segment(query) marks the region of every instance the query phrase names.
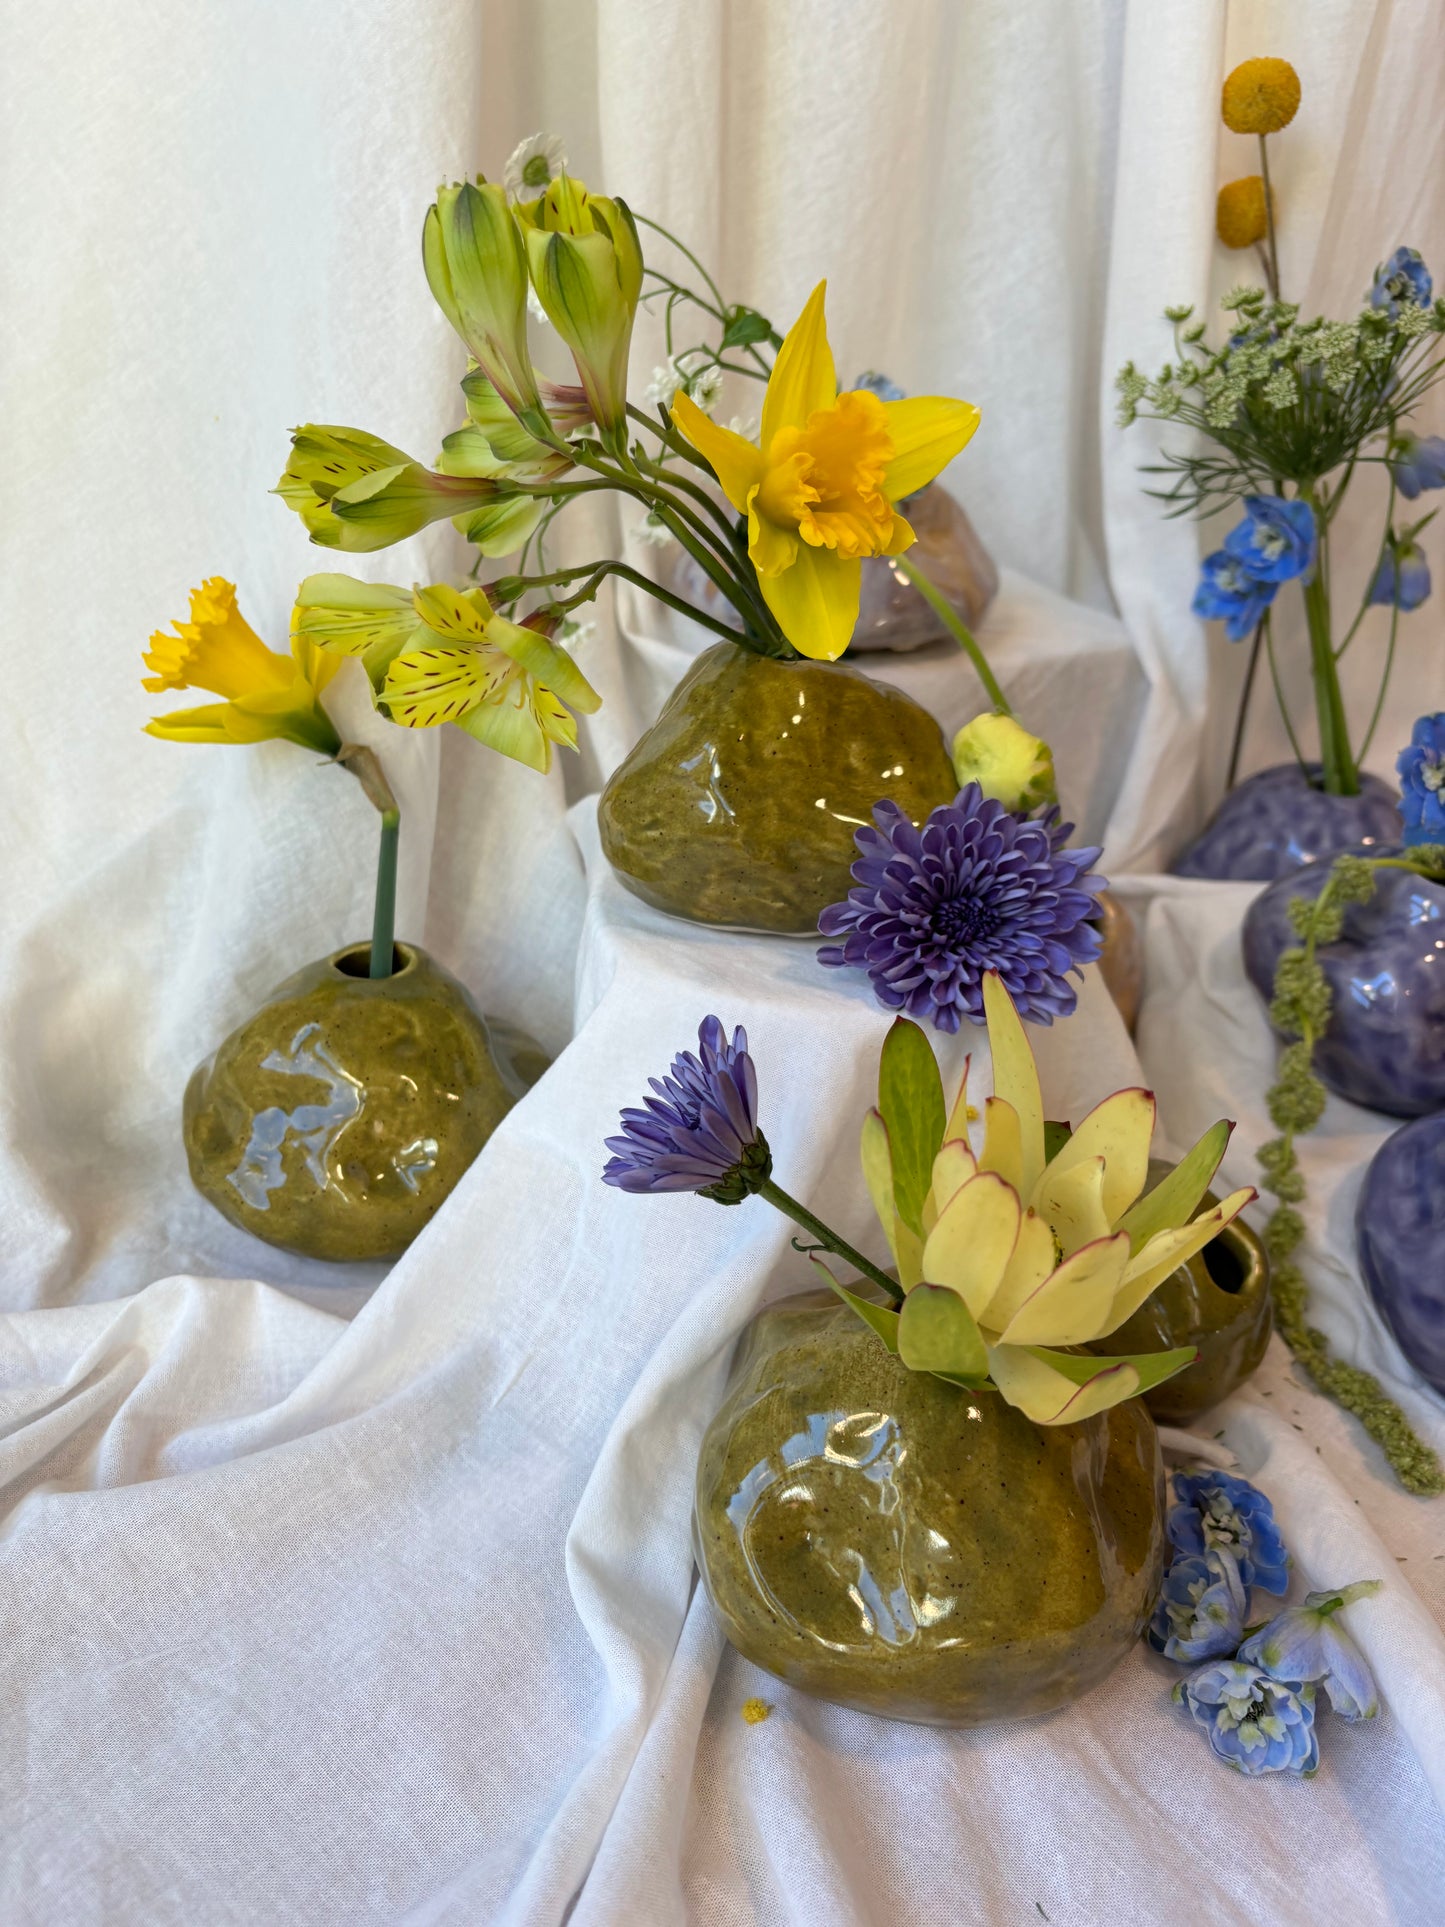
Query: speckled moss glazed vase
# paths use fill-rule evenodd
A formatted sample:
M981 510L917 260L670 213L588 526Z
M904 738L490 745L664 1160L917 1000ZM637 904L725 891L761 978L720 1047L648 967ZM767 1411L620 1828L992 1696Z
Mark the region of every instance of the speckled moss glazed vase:
M888 796L917 823L956 794L957 785L943 734L933 717L904 693L839 664L767 658L725 642L702 654L675 690L657 721L614 773L599 802L602 849L629 889L658 909L694 922L748 930L799 934L815 932L820 911L848 894L856 827L870 821L874 804Z
M324 1260L386 1260L400 1253L432 1217L508 1110L546 1065L532 1040L480 1017L460 984L415 945L397 944L395 974L377 981L368 978L369 946L361 943L311 965L293 976L194 1073L185 1095L183 1125L191 1176L199 1191L230 1221L273 1245Z
M870 1712L924 1724L968 1726L1042 1713L1069 1703L1100 1682L1130 1650L1151 1610L1163 1566L1163 1470L1154 1423L1138 1399L1071 1426L1039 1428L992 1391L968 1392L904 1367L832 1294L813 1292L784 1300L758 1314L743 1337L722 1406L705 1435L698 1467L694 1527L699 1568L731 1643L747 1658L808 1694Z

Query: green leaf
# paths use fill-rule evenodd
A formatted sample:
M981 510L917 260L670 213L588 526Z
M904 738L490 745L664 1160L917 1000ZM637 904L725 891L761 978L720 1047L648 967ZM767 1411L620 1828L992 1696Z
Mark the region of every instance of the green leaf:
M1044 1120L1044 1155L1046 1165L1066 1146L1073 1134L1071 1125L1067 1122L1052 1120Z
M880 1339L888 1351L896 1355L899 1348L898 1337L900 1314L892 1309L879 1305L841 1285L827 1265L813 1253L811 1261L826 1283L837 1295Z
M1084 1385L1105 1371L1124 1365L1132 1366L1139 1375L1139 1383L1133 1396L1141 1395L1195 1362L1200 1354L1196 1347L1177 1348L1165 1351L1123 1355L1082 1354L1056 1351L1042 1347L1027 1346L1022 1349L1075 1384Z
M722 338L722 347L727 348L750 345L769 339L773 332L771 325L766 317L754 310L743 306L734 306L729 312Z
M1130 1232L1131 1256L1137 1256L1150 1239L1162 1231L1187 1224L1206 1193L1222 1159L1233 1128L1232 1121L1221 1120L1208 1130L1165 1178L1142 1196L1120 1220L1117 1228Z
M972 1377L988 1372L987 1351L977 1325L962 1297L950 1288L921 1282L908 1294L898 1318L898 1354L904 1364L913 1370Z
M892 1157L894 1200L897 1214L909 1228L922 1237L922 1207L931 1185L933 1162L943 1142L946 1112L942 1082L934 1052L921 1028L903 1017L892 1024L879 1059L879 1110L886 1126Z

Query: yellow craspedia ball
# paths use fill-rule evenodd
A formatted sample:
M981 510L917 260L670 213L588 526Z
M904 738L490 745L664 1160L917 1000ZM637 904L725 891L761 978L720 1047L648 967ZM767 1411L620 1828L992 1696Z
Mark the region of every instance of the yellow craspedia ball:
M1301 86L1298 75L1289 62L1278 58L1265 57L1245 61L1233 70L1223 82L1221 111L1225 125L1232 131L1245 134L1269 134L1283 129L1294 118L1301 101Z
M1226 246L1238 249L1248 247L1265 238L1267 233L1265 193L1262 177L1253 175L1226 184L1219 190L1216 221L1218 236Z

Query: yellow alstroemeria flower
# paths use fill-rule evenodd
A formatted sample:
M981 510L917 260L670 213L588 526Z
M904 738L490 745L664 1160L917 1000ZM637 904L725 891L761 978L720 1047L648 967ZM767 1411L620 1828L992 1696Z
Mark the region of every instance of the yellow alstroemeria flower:
M153 674L142 681L148 691L203 689L224 700L154 717L145 732L164 740L215 743L251 743L278 737L327 755L336 755L342 742L318 698L340 664L303 637L294 637L290 656L270 650L238 612L234 584L216 576L191 593L190 621L174 623L174 635L157 631L143 660Z
M748 547L765 601L791 645L812 659L835 660L847 646L857 622L862 558L903 553L916 537L894 505L932 480L971 438L980 417L977 407L959 399L919 396L886 403L868 389L839 393L825 326L823 281L783 341L768 382L762 409L759 446L713 421L682 392L672 402L672 419L712 467L727 499L748 521Z
M496 615L481 589L459 591L443 584L408 591L395 585L362 583L346 576L318 575L302 582L293 619L293 634L325 650L360 656L390 720L407 727L429 727L450 721L500 753L545 773L550 767L553 743L577 748L576 723L567 706L587 714L597 710L601 701L570 655L537 629Z

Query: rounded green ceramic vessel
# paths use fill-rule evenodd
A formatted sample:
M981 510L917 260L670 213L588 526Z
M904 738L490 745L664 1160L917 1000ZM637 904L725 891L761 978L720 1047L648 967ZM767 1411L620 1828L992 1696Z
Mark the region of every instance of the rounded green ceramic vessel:
M1226 1397L1256 1370L1264 1357L1273 1327L1268 1259L1259 1237L1238 1218L1190 1260L1173 1273L1126 1322L1090 1349L1111 1355L1164 1350L1193 1344L1201 1354L1195 1363L1145 1394L1145 1402L1158 1423L1185 1425ZM1150 1176L1155 1181L1171 1167L1151 1159ZM1206 1203L1218 1201L1209 1193Z
M850 887L855 831L882 798L891 798L917 823L956 794L957 784L943 734L933 717L902 692L841 664L769 659L727 642L703 653L676 688L660 716L609 780L598 805L602 849L627 886L654 907L695 922L767 932L815 933L820 910L844 899Z
M415 945L397 944L395 974L379 981L368 978L369 946L361 943L313 964L293 976L194 1073L184 1098L184 1136L193 1183L233 1223L276 1246L326 1260L389 1259L402 1251L432 1217L513 1103L546 1065L532 1040L482 1019L460 984Z
M1154 1423L1138 1399L1074 1425L1038 1428L993 1391L969 1392L905 1368L831 1293L792 1297L758 1314L744 1335L723 1403L706 1434L699 1459L694 1526L699 1568L731 1643L747 1658L791 1684L826 1700L909 1721L965 1726L1041 1713L1073 1701L1103 1679L1137 1640L1152 1607L1163 1568L1163 1470Z

